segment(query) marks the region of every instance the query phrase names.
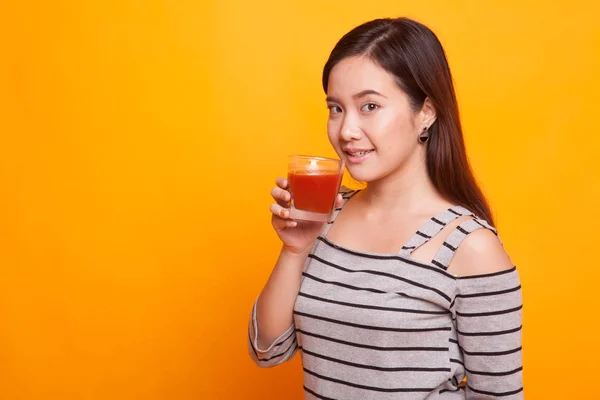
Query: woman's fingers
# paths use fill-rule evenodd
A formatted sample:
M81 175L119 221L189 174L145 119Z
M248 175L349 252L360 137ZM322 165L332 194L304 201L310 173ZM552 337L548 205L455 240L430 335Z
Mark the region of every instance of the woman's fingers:
M286 228L293 228L298 225L296 221L289 219L290 216L289 209L285 208L278 204L275 203L270 206L270 210L273 215L272 221L274 226L277 231L282 230Z
M285 177L280 177L275 180L276 186L271 191L271 195L276 202L270 206L270 210L273 215L273 224L277 231L287 228L293 228L297 226L297 222L290 219L290 214L289 207L291 199L291 195L288 190L289 182Z
M276 185L281 188L283 189L287 189L289 183L287 179L283 177L280 177L276 179Z
M279 204L274 203L270 205L270 210L273 215L277 217L285 220L289 219L289 211L288 209L283 207Z
M291 197L290 193L286 190L282 189L279 187L274 187L271 191L271 195L275 201L279 204L283 206L286 206L289 201L290 201Z
M271 190L271 195L278 204L283 207L289 207L289 203L291 199L291 194L286 190L288 183L285 178L280 177L276 181L277 186Z

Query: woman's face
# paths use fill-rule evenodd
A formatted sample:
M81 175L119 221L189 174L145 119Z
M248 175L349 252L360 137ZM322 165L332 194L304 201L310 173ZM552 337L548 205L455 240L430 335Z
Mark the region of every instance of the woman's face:
M330 72L327 91L327 104L330 111L328 122L328 134L330 142L354 179L365 182L373 182L401 170L420 155L424 155L424 146L418 142L418 136L424 127L429 126L435 118L435 113L427 100L421 110L416 112L411 108L408 97L399 87L394 76L366 57L349 57L339 62Z

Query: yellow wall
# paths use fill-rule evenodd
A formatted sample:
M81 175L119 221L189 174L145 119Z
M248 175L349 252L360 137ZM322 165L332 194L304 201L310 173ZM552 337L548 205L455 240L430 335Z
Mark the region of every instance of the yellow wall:
M527 399L591 399L600 351L596 345L600 259L597 252L599 191L597 111L600 63L600 6L577 1L452 1L245 1L7 0L0 2L0 399L300 399L302 395L299 359L273 370L258 370L246 354L246 323L249 309L273 265L279 246L269 222L269 190L275 177L284 173L287 153L331 154L325 132L326 110L320 84L321 68L337 39L355 25L374 17L407 15L433 26L445 45L453 69L472 163L494 206L505 243L521 273L525 296L524 346Z

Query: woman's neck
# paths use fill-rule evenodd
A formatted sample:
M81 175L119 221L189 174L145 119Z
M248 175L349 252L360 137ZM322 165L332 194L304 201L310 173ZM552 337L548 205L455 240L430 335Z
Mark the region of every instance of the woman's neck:
M429 215L451 205L448 201L444 199L435 187L428 174L425 162L416 162L407 165L401 169L376 181L370 182L361 197L367 214L374 217L395 216L417 215L424 214Z

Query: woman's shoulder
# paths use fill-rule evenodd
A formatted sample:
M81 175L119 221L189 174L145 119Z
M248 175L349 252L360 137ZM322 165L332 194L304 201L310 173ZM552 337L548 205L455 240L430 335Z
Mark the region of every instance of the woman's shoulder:
M497 235L492 231L488 229L479 229L469 234L458 248L453 258L448 270L455 275L460 277L492 274L513 269L514 265Z

